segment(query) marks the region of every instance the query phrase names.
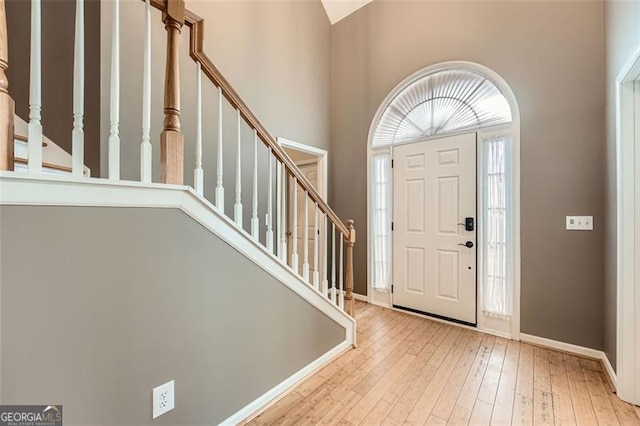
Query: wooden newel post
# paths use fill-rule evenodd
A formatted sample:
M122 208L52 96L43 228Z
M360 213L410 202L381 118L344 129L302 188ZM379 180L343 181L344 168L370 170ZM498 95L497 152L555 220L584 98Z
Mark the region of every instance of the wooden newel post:
M161 183L182 184L183 180L184 155L183 151L184 137L180 128L180 108L179 49L181 29L185 21L185 0L167 0L166 9L163 13L163 20L167 34L167 46L164 103L164 116L163 130L161 134Z
M353 220L347 220L346 224L349 231L349 238L345 237L346 246L345 263L345 287L346 293L344 298L345 300L345 309L350 316L354 317L353 279L353 250L356 239L356 233Z
M5 0L0 0L0 170L14 170L14 131L13 127L14 109L14 103L8 92L8 78L6 73L8 68L8 36L6 20Z

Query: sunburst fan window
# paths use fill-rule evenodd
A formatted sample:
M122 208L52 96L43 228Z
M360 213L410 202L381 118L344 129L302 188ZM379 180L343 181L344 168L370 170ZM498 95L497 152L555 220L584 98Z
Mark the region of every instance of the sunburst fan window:
M411 83L393 98L381 115L375 129L372 142L373 146L379 146L410 142L433 136L512 122L511 110L508 101L496 86L487 78L466 70L452 69L437 72L423 76Z

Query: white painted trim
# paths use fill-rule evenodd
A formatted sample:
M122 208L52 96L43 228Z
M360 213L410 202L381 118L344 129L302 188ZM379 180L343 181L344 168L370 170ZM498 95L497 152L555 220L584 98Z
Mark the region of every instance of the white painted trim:
M526 343L564 352L583 357L601 361L604 369L615 388L617 381L616 375L606 355L603 351L563 342L527 334L521 332L520 337L520 341Z
M617 328L616 332L617 348L617 376L616 391L621 399L634 404L640 404L640 343L637 336L640 332L640 269L638 265L640 258L640 222L637 215L640 210L640 189L636 182L640 172L640 112L636 110L639 103L640 91L636 82L640 77L640 45L622 68L615 81L616 116L617 242Z
M610 361L607 356L603 351L602 355L602 359L601 360L605 371L615 390L616 388L617 390L617 377L616 373L611 364Z
M603 351L554 340L533 335L521 333L520 338L522 342L557 350L593 359L602 359Z
M282 137L278 137L277 140L279 144L283 147L289 148L301 151L307 153L322 157L327 155L328 151L323 149L293 141Z
M244 421L249 421L271 406L280 399L286 395L287 391L294 387L303 381L308 377L329 363L351 347L348 342L343 342L332 349L313 362L297 372L228 418L220 424L223 425L236 425Z
M299 166L316 165L318 164L318 159L316 158L317 159L312 159L297 161L295 161L296 166L301 167Z
M371 213L370 209L371 197L370 189L371 171L371 160L373 151L384 147L372 147L373 134L381 116L386 107L396 95L415 80L433 72L449 69L464 69L486 77L496 85L508 101L511 109L512 117L511 130L512 134L511 157L511 207L513 214L511 221L513 244L512 272L514 284L513 295L513 312L511 320L510 337L516 340L520 338L520 317L521 269L520 250L521 252L520 200L520 112L515 95L509 85L499 74L484 66L476 63L465 61L449 61L429 66L414 73L399 83L387 96L381 104L373 119L369 130L367 152L367 229L371 230ZM367 292L369 302L373 303L372 296L373 292L370 279L372 246L370 238L367 238L367 269L368 273ZM495 330L483 330L479 328L477 330L495 333ZM471 131L484 131L480 128Z
M318 182L318 192L322 198L326 201L328 200L328 151L319 148L289 140L278 136L277 140L281 147L292 149L316 156L318 157L317 162L320 175Z
M187 186L135 182L88 178L80 178L52 175L43 179L41 175L21 174L2 171L0 175L0 205L38 205L71 206L127 207L150 208L174 208L179 209L230 245L319 310L346 329L345 341L349 344L355 344L355 320L337 306L329 301L317 290L306 283L272 253L245 231L237 228L232 220L218 210L214 205Z
M364 302L368 302L368 297L365 295L360 294L356 293L353 293L353 296L355 300Z

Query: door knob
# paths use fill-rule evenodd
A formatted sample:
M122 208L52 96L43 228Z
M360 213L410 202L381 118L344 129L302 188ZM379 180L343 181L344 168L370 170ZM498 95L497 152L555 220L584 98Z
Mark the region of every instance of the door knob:
M463 244L461 243L457 245L462 246L464 246L468 248L472 248L474 247L474 243L472 241L468 241Z

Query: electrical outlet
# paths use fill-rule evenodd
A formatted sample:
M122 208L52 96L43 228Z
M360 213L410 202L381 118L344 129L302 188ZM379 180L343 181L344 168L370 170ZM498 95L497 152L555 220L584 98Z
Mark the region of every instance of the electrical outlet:
M153 419L173 409L175 405L174 394L174 380L166 383L153 389Z
M566 230L593 230L593 216L566 216Z

